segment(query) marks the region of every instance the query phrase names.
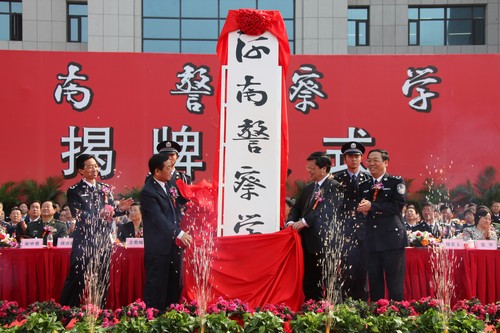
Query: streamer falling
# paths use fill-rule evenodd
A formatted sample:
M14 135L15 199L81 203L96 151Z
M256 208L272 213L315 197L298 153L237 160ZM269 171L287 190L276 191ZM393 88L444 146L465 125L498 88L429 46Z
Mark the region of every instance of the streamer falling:
M214 259L215 247L214 234L215 230L207 227L200 227L198 233L199 238L196 239L193 243L193 250L190 262L192 265L192 272L195 282L193 289L194 294L198 303L199 315L203 317L213 296L212 288L211 287L213 283L212 268Z
M343 284L343 273L347 267L344 261L345 251L344 223L343 219L338 219L333 217L329 224L329 228L324 245L324 251L325 255L322 262L325 287L325 300L329 302L332 306L339 303L342 299L341 291Z
M191 202L183 220L187 225L194 239L191 251L185 258L190 266L190 274L192 274L195 282L192 290L194 297L198 304L198 314L200 323L201 333L204 333L205 329L207 308L213 296L212 286L213 282L212 268L216 251L216 232L217 226L216 221L215 202L213 194L209 187L203 186L200 188L196 189L196 195L191 198Z
M346 253L349 249L345 249L346 240L344 230L346 221L342 218L337 220L336 211L325 214L325 218L329 221L324 244L324 256L322 260L322 270L323 274L325 295L324 299L328 302L329 306L326 322L326 332L329 333L333 318L334 306L342 301L343 272L347 269L344 260ZM343 194L337 191L334 200L334 210L338 210L338 205L342 202Z
M455 256L454 251L444 247L442 244L438 244L433 247L429 247L432 276L431 279L430 284L434 291L436 298L440 304L440 311L442 312L446 327L447 327L451 314L451 301L455 294L455 288L456 288L453 276L454 276L455 268L460 264Z
M86 216L82 221L84 224L84 238L78 249L81 254L84 267L79 267L79 274L83 274L84 278L84 285L82 299L85 310L85 318L90 328L90 332L94 332L97 318L99 313L99 309L104 309L106 305L104 301L107 295L110 278L110 270L109 268L113 251L113 243L110 237L112 231L110 222L101 219L98 213L94 213ZM103 207L98 196L90 196L89 200L91 212L100 212Z

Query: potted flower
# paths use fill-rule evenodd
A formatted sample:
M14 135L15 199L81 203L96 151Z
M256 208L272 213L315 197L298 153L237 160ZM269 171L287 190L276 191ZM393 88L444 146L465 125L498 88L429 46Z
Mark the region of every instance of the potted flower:
M252 313L247 313L243 315L244 321L244 333L265 333L284 332L284 320L280 317L274 314L270 311L259 311Z
M165 313L161 315L151 322L151 332L155 333L172 332L187 333L193 333L197 324L196 318L188 313L183 311L170 310L170 311Z
M243 328L235 321L231 319L227 316L225 312L220 312L218 313L212 313L208 314L203 318L205 322L204 322L204 329L200 329L202 328L201 324L203 324L198 322L200 330L199 333L213 333L228 332L235 333L242 332Z

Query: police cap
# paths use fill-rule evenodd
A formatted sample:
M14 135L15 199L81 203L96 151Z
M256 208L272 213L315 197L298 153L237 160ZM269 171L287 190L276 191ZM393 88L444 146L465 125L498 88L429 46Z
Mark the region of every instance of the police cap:
M358 142L356 142L352 141L354 142L349 142L344 144L341 148L341 151L343 155L350 154L358 154L363 155L365 151L365 149L364 145Z
M161 141L156 147L158 153L162 153L173 154L171 153L179 154L182 149L182 148L177 142L173 141Z

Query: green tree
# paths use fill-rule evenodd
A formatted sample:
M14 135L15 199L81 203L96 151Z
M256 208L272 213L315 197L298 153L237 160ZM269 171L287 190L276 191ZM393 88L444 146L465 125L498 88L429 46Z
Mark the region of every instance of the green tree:
M473 184L468 178L465 184L458 185L450 191L451 200L456 205L464 206L466 204L472 201L480 205L485 205L489 207L493 201L500 201L500 183L495 181L496 177L496 170L493 166L488 166L480 173Z
M435 204L440 203L445 203L450 201L450 193L446 185L446 184L438 182L431 178L426 178L424 181L423 187L417 191L417 197L413 197L412 200L417 201L427 201L431 202Z
M11 209L11 208L17 205L19 201L19 197L21 193L21 189L19 185L12 181L10 181L0 185L0 202L2 202L4 206L4 211L6 212L6 216Z
M64 178L61 176L53 176L51 177L47 177L44 183L38 183L34 180L30 180L32 179L22 181L20 185L21 189L21 193L26 196L27 202L38 201L42 202L48 200L55 200L57 196L63 192L59 189L64 185Z
M142 189L142 187L133 187L129 189L128 188L125 192L117 194L116 198L119 199L127 198L131 198L134 199L135 202L139 202L140 200L140 196Z

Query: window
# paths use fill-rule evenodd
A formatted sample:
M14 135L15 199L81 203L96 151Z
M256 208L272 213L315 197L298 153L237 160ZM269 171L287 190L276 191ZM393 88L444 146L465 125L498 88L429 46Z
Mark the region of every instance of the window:
M21 0L14 0L10 1L0 0L0 40L22 41L22 4Z
M485 45L485 6L447 6L445 7L409 7L408 12L408 30L409 28L408 42L410 46L416 45L420 46L433 45L431 46L444 45Z
M266 10L279 10L284 20L292 54L294 49L294 0L241 0L237 1L231 0L192 0L188 1L176 0L143 0L143 52L193 53L215 53L218 39L229 10L243 8L252 8Z
M75 42L84 43L88 42L88 5L85 3L68 3L67 10L68 15L68 19L67 38L68 42Z
M369 11L368 7L348 7L348 46L369 46Z

